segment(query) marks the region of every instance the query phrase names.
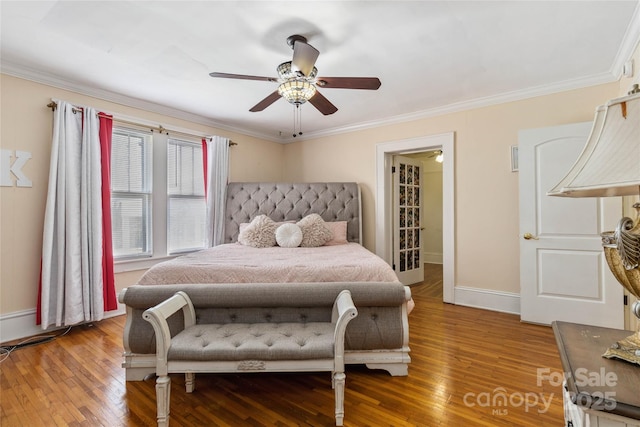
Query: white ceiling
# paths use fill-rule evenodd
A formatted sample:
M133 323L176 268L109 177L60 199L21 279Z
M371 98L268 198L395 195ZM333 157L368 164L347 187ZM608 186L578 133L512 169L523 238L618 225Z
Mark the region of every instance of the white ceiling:
M302 106L302 128L306 138L426 116L617 80L640 38L640 8L637 1L310 1L286 2L264 1L0 1L1 71L116 101L280 142L290 142L293 128L293 107L281 99L262 112L252 113L248 109L276 89L277 83L209 78L211 71L275 77L277 64L291 59L292 51L286 43L287 36L300 33L321 52L316 64L319 76L354 76L379 77L383 85L377 90L320 89L339 110L333 115L324 116L308 103Z

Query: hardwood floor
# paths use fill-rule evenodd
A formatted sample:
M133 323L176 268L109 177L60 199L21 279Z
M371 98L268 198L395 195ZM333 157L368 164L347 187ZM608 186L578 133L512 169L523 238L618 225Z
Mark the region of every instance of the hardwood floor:
M561 367L552 331L547 327L520 323L519 316L445 304L437 296L437 270L428 274L424 284L412 287L416 307L410 315L410 341L412 362L407 377L391 377L386 372L369 370L360 366L348 366L345 402L345 426L559 426L563 424L561 386L539 378L538 369L547 369L546 374L559 375ZM155 377L139 382L125 382L121 361L121 338L125 317L121 316L86 326L75 327L66 335L48 343L16 350L0 364L1 377L0 401L2 426L155 426ZM287 374L198 375L194 394L185 394L183 376L172 376L171 426L333 426L333 394L328 373L308 374Z
M424 282L412 286L412 293L413 297L437 298L437 299L442 300L443 296L443 270L441 264L434 264L424 263Z

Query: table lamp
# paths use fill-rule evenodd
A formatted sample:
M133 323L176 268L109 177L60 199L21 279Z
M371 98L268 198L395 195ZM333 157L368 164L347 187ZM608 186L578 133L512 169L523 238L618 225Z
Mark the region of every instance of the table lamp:
M553 196L576 197L602 197L640 195L640 89L636 83L627 96L614 99L603 105L597 107L593 124L588 140L580 155L565 177L546 194ZM609 267L616 279L627 291L638 299L631 309L633 314L640 319L640 203L635 203L636 219L622 217L614 231L602 233L604 253ZM632 363L640 364L640 322L638 330L627 338L613 344L603 356L625 360Z

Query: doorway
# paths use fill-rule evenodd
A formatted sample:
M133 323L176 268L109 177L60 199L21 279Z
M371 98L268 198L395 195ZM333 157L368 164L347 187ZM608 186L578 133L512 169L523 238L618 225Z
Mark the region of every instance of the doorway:
M455 270L454 193L454 132L409 139L376 144L376 253L391 265L393 264L393 229L392 225L393 211L393 205L392 164L394 155L415 153L428 151L441 150L443 155L442 172L442 258L443 280L443 301L449 303L455 303L454 274Z

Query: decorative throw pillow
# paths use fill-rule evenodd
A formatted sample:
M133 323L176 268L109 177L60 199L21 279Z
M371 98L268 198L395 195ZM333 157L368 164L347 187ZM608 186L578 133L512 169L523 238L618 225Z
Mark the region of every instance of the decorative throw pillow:
M249 227L249 223L240 223L239 226L239 233L241 233L245 230L248 225Z
M297 224L301 229L303 237L300 246L303 247L315 247L322 246L333 238L333 234L319 214L311 214L300 220Z
M249 223L240 223L239 226L239 233L242 233L244 229L246 229L247 226L249 226ZM288 221L279 222L275 222L276 226L276 228L283 224L288 223L294 223L296 222L292 220L288 220Z
M282 247L289 248L294 248L299 246L303 239L302 231L299 226L293 223L286 223L281 225L276 229L275 236L277 244Z
M265 215L258 215L238 234L238 242L244 245L259 248L271 247L276 245L275 233L277 226L275 222L272 219Z
M325 243L326 246L346 244L348 243L347 236L347 221L338 221L334 222L325 222L325 225L331 230L332 234L332 239Z

